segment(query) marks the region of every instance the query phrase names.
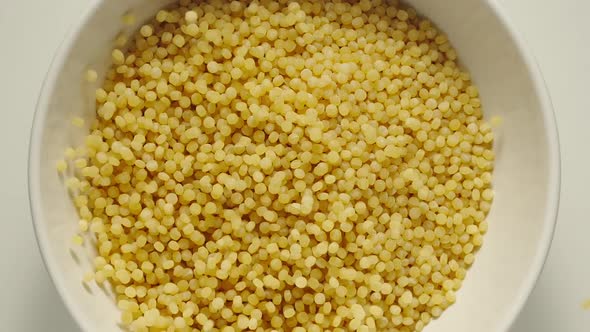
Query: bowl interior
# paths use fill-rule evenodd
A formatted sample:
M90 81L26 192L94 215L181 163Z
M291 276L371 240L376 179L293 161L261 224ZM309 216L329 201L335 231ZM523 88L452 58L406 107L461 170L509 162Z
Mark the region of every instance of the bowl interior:
M475 263L458 295L458 302L425 329L429 332L472 332L505 331L523 304L540 270L551 238L557 205L558 174L557 139L551 110L539 75L495 6L484 0L453 0L445 1L415 0L409 2L446 32L457 49L461 60L471 73L480 89L486 118L499 115L504 121L496 130L496 167L494 175L495 201L488 219L490 228ZM65 42L57 56L46 80L39 104L33 131L30 161L31 201L39 243L48 267L57 287L77 321L86 331L119 331L119 315L108 289L83 285L82 276L91 269L94 251L90 242L79 248L72 248L71 239L77 230L77 216L60 177L54 167L66 148L80 145L86 131L71 126L71 119L76 116L89 119L94 117L94 88L83 81L85 71L91 67L103 73L107 67L114 39L122 31L129 36L144 21L171 0L149 1L129 0L125 1L98 1ZM122 27L121 16L131 9L137 18L136 26Z

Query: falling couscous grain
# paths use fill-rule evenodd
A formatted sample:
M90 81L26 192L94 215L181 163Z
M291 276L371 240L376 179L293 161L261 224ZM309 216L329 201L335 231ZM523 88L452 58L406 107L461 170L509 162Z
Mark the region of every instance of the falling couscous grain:
M494 158L492 127L483 120L478 90L457 63L457 54L443 33L412 9L392 0L363 0L185 1L160 11L134 35L127 49L119 42L112 52L113 65L96 93L97 115L83 146L65 151L76 175L64 181L79 212L79 232L97 239L93 273L84 276L84 281L112 284L123 324L133 331L419 331L456 301L458 292L488 228L486 217L493 199L491 183ZM69 166L60 160L56 168L63 173ZM123 20L130 25L135 18L129 13ZM82 237L76 235L73 242L83 244Z
M122 23L125 25L130 26L134 25L136 21L136 16L131 12L126 12L121 18Z
M74 117L72 120L72 124L77 127L81 128L83 127L85 123L84 119L83 119L79 117Z
M98 78L98 75L96 71L92 69L88 69L86 73L85 78L87 82L92 83L96 82Z
M56 168L59 173L63 173L67 170L68 166L67 162L64 160L60 160L56 162Z

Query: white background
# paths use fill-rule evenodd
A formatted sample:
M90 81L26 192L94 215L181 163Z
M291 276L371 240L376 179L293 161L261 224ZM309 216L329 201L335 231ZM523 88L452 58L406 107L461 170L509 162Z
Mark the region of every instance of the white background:
M553 245L547 264L536 288L511 332L567 332L590 331L590 312L581 308L582 301L590 298L590 262L587 258L590 253L590 225L586 217L590 215L590 146L590 22L586 16L590 11L590 0L497 0L505 7L512 20L528 42L542 69L554 103L561 140L562 180L560 215ZM42 263L35 240L29 213L26 174L29 134L37 96L52 56L69 26L75 22L81 12L92 0L0 0L0 146L0 237L0 330L15 332L60 332L79 331L60 300Z

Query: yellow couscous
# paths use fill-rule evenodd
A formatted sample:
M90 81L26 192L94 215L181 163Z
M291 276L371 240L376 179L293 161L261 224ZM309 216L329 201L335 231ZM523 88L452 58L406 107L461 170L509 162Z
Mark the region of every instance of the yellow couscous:
M79 245L87 235L96 239L95 271L83 277L85 281L112 284L123 324L133 331L419 331L456 301L457 293L489 226L485 219L493 198L491 183L494 158L492 126L484 122L477 88L457 63L457 55L446 36L414 10L393 0L183 1L160 12L131 38L127 49L119 47L126 41L120 37L102 87L96 90L97 116L82 148L66 150L66 158L55 165L61 173L73 168L75 176L65 180L80 215L80 233L72 240ZM93 70L86 72L87 81L96 81L98 74ZM131 25L135 18L128 13L122 20Z

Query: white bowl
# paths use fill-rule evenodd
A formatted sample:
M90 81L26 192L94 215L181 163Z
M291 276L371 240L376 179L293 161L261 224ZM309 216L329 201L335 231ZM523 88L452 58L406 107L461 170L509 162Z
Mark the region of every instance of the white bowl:
M559 159L557 131L549 99L541 76L532 57L494 0L414 0L409 2L446 32L457 49L462 62L471 72L481 92L486 117L499 116L505 119L497 131L496 147L497 157L494 179L496 198L489 216L489 232L463 287L459 292L457 303L425 329L429 332L495 332L508 330L535 284L550 245L557 213L559 186ZM38 242L46 264L58 290L74 317L85 331L119 331L119 313L109 292L95 286L84 287L81 280L84 273L90 270L90 262L94 252L91 245L73 251L70 240L77 230L77 216L62 182L55 169L56 161L62 158L65 148L83 142L84 131L71 126L70 119L75 116L90 118L94 116L93 88L82 82L86 68L107 69L113 39L122 29L121 15L131 9L141 23L169 1L126 0L122 1L96 1L71 32L55 57L42 90L32 131L29 170L30 200ZM126 27L129 33L138 27Z

